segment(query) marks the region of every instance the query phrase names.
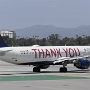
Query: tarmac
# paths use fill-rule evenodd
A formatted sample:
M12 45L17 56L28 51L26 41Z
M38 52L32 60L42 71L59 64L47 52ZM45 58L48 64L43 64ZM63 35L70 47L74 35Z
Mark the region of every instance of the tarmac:
M43 90L41 89L46 90L46 89L49 90L89 90L90 88L90 69L84 70L82 70L78 69L71 64L67 66L68 72L66 73L60 73L59 70L60 66L51 66L47 69L42 69L40 73L36 73L32 71L33 67L34 66L24 66L16 65L8 63L1 61L0 62L0 90L17 90L15 89L20 90Z

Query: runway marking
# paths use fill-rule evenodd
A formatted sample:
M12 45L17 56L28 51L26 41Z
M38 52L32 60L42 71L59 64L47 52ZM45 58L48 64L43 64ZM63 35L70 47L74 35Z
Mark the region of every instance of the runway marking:
M90 77L90 75L86 73L82 74L78 73L79 74L75 73L77 74L74 73L74 74L69 73L69 74L64 73L66 74L60 74L62 73L55 75L57 76L66 76L77 77L75 76L82 77Z
M23 81L36 80L58 80L71 79L90 79L90 78L86 77L75 77L67 76L63 76L49 75L35 75L33 76L2 76L0 77L0 81Z

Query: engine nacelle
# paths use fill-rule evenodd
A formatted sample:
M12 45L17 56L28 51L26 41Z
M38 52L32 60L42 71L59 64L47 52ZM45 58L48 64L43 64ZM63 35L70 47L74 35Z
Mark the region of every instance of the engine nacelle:
M42 69L46 69L51 65L40 65L39 67Z
M74 62L74 66L80 69L88 69L90 65L90 62L87 60L79 60Z

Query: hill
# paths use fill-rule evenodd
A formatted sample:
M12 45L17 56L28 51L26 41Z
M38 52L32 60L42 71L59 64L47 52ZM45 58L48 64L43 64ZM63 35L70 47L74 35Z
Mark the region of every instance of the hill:
M58 34L63 37L75 37L77 34L79 36L86 35L90 36L90 25L88 26L83 25L76 28L63 28L57 27L50 25L35 25L33 26L21 29L16 29L15 31L17 35L17 36L24 37L28 37L39 36L39 38L44 38L45 36L45 38L49 36L47 35L54 34Z

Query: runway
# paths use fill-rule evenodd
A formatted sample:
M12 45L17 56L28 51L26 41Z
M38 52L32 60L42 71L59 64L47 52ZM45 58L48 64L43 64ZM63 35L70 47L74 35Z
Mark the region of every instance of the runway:
M33 90L37 89L38 90L47 90L45 89L52 90L78 90L82 89L83 90L89 90L90 86L90 69L86 70L80 70L75 67L72 65L71 64L67 66L68 70L68 72L66 73L60 73L59 70L60 66L51 66L47 69L42 69L40 73L35 73L32 71L33 67L32 66L28 67L30 66L23 66L15 65L1 61L0 62L0 90L4 90L6 89L13 90L11 89L16 90L16 89L21 90L31 90L29 89Z

